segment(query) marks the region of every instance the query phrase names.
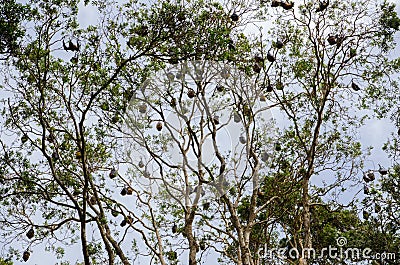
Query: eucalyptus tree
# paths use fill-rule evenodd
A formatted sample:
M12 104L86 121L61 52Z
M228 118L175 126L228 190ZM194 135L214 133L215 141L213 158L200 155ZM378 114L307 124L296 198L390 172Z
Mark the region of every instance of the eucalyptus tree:
M105 210L100 204L97 210L94 206L100 196L94 186L102 183L101 179L94 179L94 173L107 168L106 163L112 143L105 141L94 141L104 131L96 129L97 120L93 116L95 98L105 90L110 91L110 84L122 66L140 57L143 53L131 56L118 65L108 61L103 56L107 51L102 46L101 37L105 36L98 27L79 29L76 19L77 13L77 1L67 1L45 2L35 1L29 4L38 10L33 21L33 30L25 39L16 58L7 62L9 72L3 84L4 88L11 96L3 101L5 118L2 129L2 209L3 244L18 240L24 240L26 248L22 256L23 260L27 261L34 246L43 242L48 242L56 253L63 254L63 249L57 247L57 242L72 244L79 240L82 246L82 252L85 264L89 264L97 252L98 244L88 239L88 226L96 223L108 256L108 263L113 264L117 255L123 264L129 264L126 255L111 234L110 228L105 221Z
M286 241L290 248L297 249L300 254L305 250L305 255L295 258L295 262L306 264L310 257L306 253L313 245L313 236L318 242L318 234L312 234L311 228L313 222L317 222L315 212L319 207L323 206L339 210L344 203L339 199L346 189L354 188L357 192L363 190L362 179L363 158L368 154L368 148L363 148L358 140L357 132L366 117L359 112L365 105L365 100L371 96L371 90L376 92L385 87L389 90L393 89L387 81L393 74L393 63L388 58L389 53L394 47L394 35L399 29L399 19L394 11L395 5L385 1L380 2L370 1L344 1L302 1L291 8L279 1L272 1L271 5L266 3L261 15L267 17L276 16L270 33L260 48L270 63L260 72L265 84L268 100L279 105L284 121L279 132L282 151L281 160L287 165L288 169L283 176L287 182L297 185L299 195L289 207L290 211L279 222L282 230L286 235ZM252 256L257 258L256 249ZM257 259L251 263L244 264L257 264ZM356 201L352 201L349 206L354 205Z
M125 126L119 128L128 156L122 152L119 156L118 163L130 165L133 172L127 180L140 202L153 214L146 216L153 224L157 223L151 231L157 247L168 246L167 257L174 263L178 261L188 248L189 264L196 264L211 250L224 253L227 243L226 238L235 236L226 230L227 214L237 217L237 207L225 198L227 190L234 192L235 186L239 186L241 195L245 190L244 185L252 184L251 175L259 169L250 169L248 148L259 146L264 136L259 134L267 129L254 127L256 118L250 107L259 101L259 89L254 89L253 71L249 71L249 64L254 60L249 42L243 34L236 33L233 29L246 23L245 15L249 10L244 7L228 13L220 4L214 3L204 7L194 4L192 8L198 11L198 15L191 18L192 27L180 26L161 49L170 55L166 68L160 64L163 54L153 59L153 65L159 65L157 73L144 81L141 88L134 95L126 111ZM156 25L171 24L171 14L177 14L177 18L183 20L189 15L183 12L176 6L164 3L163 8L171 13L164 14ZM127 68L127 73L120 81L127 85L132 83L131 70ZM252 157L258 160L258 155L268 155L259 147L252 151ZM142 41L137 42L129 41L128 46L133 49L140 47ZM244 231L237 220L235 232L240 235ZM140 31L149 26L143 23L133 30ZM268 107L259 107L259 113L266 112ZM230 134L233 125L235 136L232 140ZM241 244L245 246L244 237L240 236ZM225 209L226 205L222 200L228 203L229 211ZM240 136L239 128L245 128ZM179 63L180 59L187 59L183 62ZM229 63L219 62L223 60Z
M129 173L120 168L118 136L124 119L123 115L140 83L148 77L150 72L164 68L166 63L174 64L178 61L205 55L225 58L234 48L229 33L235 26L229 14L218 4L210 2L178 3L157 2L150 6L133 1L120 5L110 2L96 3L100 22L82 29L77 21L78 1L33 1L29 3L36 11L32 28L24 39L16 57L6 62L2 70L5 77L2 86L8 98L3 99L1 182L1 213L2 243L4 247L10 246L10 254L27 261L36 250L46 245L60 257L65 252L64 248L80 242L84 263L130 264L139 256L147 256L150 263L160 263L177 262L175 251L168 251L165 240L160 238L160 215L153 214L153 204L136 195L130 200L124 197L137 192L131 186ZM193 253L196 242L189 237L190 263L196 264ZM16 249L14 242L22 242L24 249ZM194 17L195 10L201 12Z
M130 136L142 152L142 158L132 164L155 166L156 175L146 173L153 186L159 180L165 198L170 196L174 202L186 201L182 206L185 222L181 229L190 242L195 237L187 233L188 216L200 215L198 228L202 227L201 240L211 238L220 243L213 246L214 250L222 254L221 260L242 264L259 264L268 246L276 246L280 231L286 234L286 244L300 252L312 248L312 225L319 222L312 213L323 207L328 207L328 212L335 211L349 220L357 219L353 209L345 210L339 198L348 187L363 191L360 175L368 148L363 149L357 139L357 131L365 119L358 110L370 94L369 89L383 84L387 81L374 70L378 64L389 74L385 67L390 65L386 57L393 45L393 35L398 29L398 19L392 4L370 2L361 4L357 2L341 3L337 1L316 3L308 2L295 6L289 2L273 1L261 9L261 19L272 17L272 29L267 36L260 34L257 41L232 61L230 56L225 58L241 73L235 72L233 81L244 74L252 76L247 82L252 84L245 97L241 94L244 84L221 85L216 73L224 74L224 67L206 67L211 77L209 82L202 84L196 80L197 71L204 72L204 66L195 65L172 68L165 72L166 79L157 85L150 85L150 95L146 86L132 104L137 110L139 119L145 119L159 131L169 130L163 134L145 127ZM232 121L220 118L230 116L222 110L232 113L231 117L242 125L243 135L236 140L246 145L245 152L228 155L221 155L217 137L224 128L228 128ZM268 137L257 115L275 107L279 107L284 121L279 132ZM218 159L210 166L220 171L214 172L204 164L201 149L209 133L212 138L212 151ZM197 208L203 189L217 190L220 200L212 207L206 202L206 209L202 211ZM228 176L233 176L235 185L224 192L218 190L218 181ZM181 163L172 163L167 159L170 145L179 147L178 157L182 159ZM197 187L194 199L194 212L188 205L193 185ZM209 106L215 96L220 97L219 108L213 105ZM311 177L322 179L322 185L312 185ZM177 115L178 125L168 120L169 115ZM188 157L191 151L197 166L190 165ZM188 85L185 78L187 73L195 87ZM259 107L256 103L268 101L268 107ZM302 264L307 263L308 256L299 259ZM195 119L196 111L200 111L200 120ZM178 189L175 185L181 180L180 184L183 189ZM238 20L239 16L231 16L231 20ZM154 139L154 145L144 144ZM240 160L246 168L240 170ZM196 178L194 184L187 176ZM173 231L180 231L173 223ZM176 196L173 191L180 193L183 197ZM354 199L349 206L356 205ZM134 118L131 124L138 124ZM183 93L187 89L187 99ZM147 134L140 131L151 130ZM194 253L195 245L190 247ZM211 98L203 97L207 93ZM224 101L226 95L230 101ZM327 179L328 174L334 176Z
M267 263L263 257L269 248L281 245L301 251L316 245L323 247L323 231L312 233L312 227L318 231L320 223L333 221L356 222L356 212L345 210L338 198L348 185L362 190L357 174L361 172L364 156L368 153L357 140L357 130L365 118L355 111L386 79L375 69L379 65L388 75L386 54L393 48L393 35L399 27L393 5L383 2L304 2L270 1L261 5L231 2L223 3L200 1L171 3L162 0L151 5L132 1L120 5L110 2L96 3L100 14L99 23L82 29L77 22L77 1L32 2L31 6L38 8L32 34L26 38L17 57L8 63L3 86L11 96L4 103L2 132L1 191L2 205L0 222L3 232L3 245L21 240L26 248L21 258L28 260L32 250L49 243L57 254L62 255L64 247L80 241L84 263L132 264L135 259L144 259L150 263L177 264L187 258L189 264L199 264L211 256L217 256L219 262L248 265ZM260 11L258 19L273 22L267 36L261 28L250 37L242 32L255 21L254 11ZM275 108L284 122L276 127L270 115ZM282 261L306 263L313 260L299 257ZM326 178L321 187L312 185L312 179Z

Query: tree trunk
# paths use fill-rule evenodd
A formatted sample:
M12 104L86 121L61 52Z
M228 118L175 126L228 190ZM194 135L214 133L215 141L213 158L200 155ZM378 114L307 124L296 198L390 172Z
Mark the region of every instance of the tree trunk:
M305 256L303 258L302 254L311 253L308 251L304 251L304 249L311 249L312 245L311 236L311 228L310 219L311 221L310 210L309 197L308 192L309 194L309 177L304 177L302 186L303 192L302 200L303 210L303 222L302 226L303 226L302 230L304 231L304 235L303 239L304 239L302 246L302 253L300 253L301 257L300 256L299 264L307 265L307 260L311 257Z
M187 223L186 228L185 228L189 244L189 265L196 265L197 263L196 258L197 248L198 248L196 240L192 232L192 221L190 217L189 219L190 223Z

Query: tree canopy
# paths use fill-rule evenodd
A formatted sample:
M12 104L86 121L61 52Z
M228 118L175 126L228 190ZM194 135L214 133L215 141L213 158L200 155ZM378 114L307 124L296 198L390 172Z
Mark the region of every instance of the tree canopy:
M29 15L32 12L28 6L17 3L15 1L3 0L0 3L0 51L1 59L5 59L2 57L7 57L9 54L17 52L18 41L24 34L25 30L22 24L21 24Z
M276 264L348 264L358 262L397 264L400 257L399 195L400 167L397 163L399 148L398 74L400 62L393 54L400 25L395 4L385 1L300 1L222 2L209 0L140 2L136 1L46 1L30 0L24 5L10 1L2 2L0 22L0 52L6 60L1 60L2 109L0 151L0 243L4 265L16 260L30 262L46 251L61 264L178 264L206 264L211 263L247 265ZM385 119L397 128L383 146L388 156L371 168L368 161L372 149L358 137L365 121ZM328 247L370 249L373 254L396 253L381 260L365 257L312 256L311 250L321 253ZM81 10L90 8L99 17L84 28L78 18ZM67 251L78 246L79 255Z

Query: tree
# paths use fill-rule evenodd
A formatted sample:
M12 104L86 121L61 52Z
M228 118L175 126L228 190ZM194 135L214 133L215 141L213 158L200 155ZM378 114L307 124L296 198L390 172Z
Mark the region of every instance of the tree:
M136 202L143 206L143 215L134 211L127 201L116 199L115 187L125 186L121 194L133 194L127 178L117 171L118 138L112 134L119 131L122 115L139 84L133 80L146 79L148 72L164 67L165 61L172 63L191 57L203 56L206 48L214 52L207 56L227 56L227 50L234 50L227 36L234 25L217 3L198 3L184 8L163 2L158 3L148 9L142 9L133 3L117 16L105 17L105 28L90 27L84 30L79 28L76 21L77 5L76 1L60 1L56 3L49 2L37 4L38 12L34 20L36 25L31 41L27 40L15 60L9 78L17 83L5 83L6 88L14 96L4 102L5 126L18 140L9 145L7 138L2 138L3 159L1 163L2 199L2 223L4 243L21 240L28 246L24 252L28 256L34 246L43 242L62 242L51 247L60 256L64 251L59 247L81 242L84 264L105 263L114 264L117 256L122 264L129 264L135 255L147 255L142 252L132 254L123 250L124 241L133 241L133 251L138 244L132 236L126 234L132 230L142 237L150 256L165 265L167 259L176 260L176 252L165 252L165 242L160 239L159 215L152 215L154 206L138 197ZM197 263L194 257L197 247L197 243L192 236L189 240L190 263ZM214 12L202 12L186 25L187 15L198 9L212 9ZM111 216L122 216L122 221L118 224ZM225 28L217 24L218 20L228 24ZM104 6L99 6L100 11L108 14ZM179 50L171 49L179 42ZM126 47L119 42L126 39ZM110 182L107 177L119 179ZM209 19L215 24L209 27Z
M6 59L10 55L17 51L18 43L18 39L24 35L24 30L21 25L21 22L25 20L29 15L32 12L29 8L29 6L20 4L14 1L10 1L2 0L0 6L0 51L1 59Z
M3 102L5 117L1 142L3 158L0 163L2 204L0 221L4 244L22 240L26 245L25 256L45 242L52 243L55 254L63 255L63 247L80 242L84 264L132 264L135 259L148 259L149 263L175 264L184 259L191 265L201 263L209 253L217 253L220 262L247 265L267 263L262 257L271 248L280 246L301 251L314 247L320 249L334 240L334 235L347 233L354 225L359 233L369 224L357 218L355 199L347 206L338 198L350 184L362 187L358 176L368 153L357 140L356 133L366 118L357 112L387 79L378 71L372 70L379 64L389 78L397 65L386 58L393 45L393 35L398 29L398 19L392 4L383 4L332 1L326 6L307 1L300 5L277 1L261 6L223 6L215 1L171 2L160 1L148 6L133 1L123 5L107 2L97 4L102 23L82 30L76 21L77 1L32 2L37 9L34 31L25 41L10 67L9 76L3 85L12 96ZM272 16L273 26L266 37L261 27L251 36L240 31L257 19L266 20ZM304 264L318 262L308 256L283 258L283 262ZM277 110L284 123L278 123L269 117L271 110ZM311 179L327 179L318 186Z
M293 190L299 193L298 197L294 196L294 201L287 206L290 210L280 223L291 243L291 247L298 249L300 253L313 247L311 230L312 214L319 205L327 205L319 200L331 196L328 205L342 204L336 199L345 189L346 183L357 182L357 176L363 165L364 156L369 152L364 152L354 135L365 118L357 114L357 105L361 106L364 98L368 98L371 89L376 89L386 83L382 70L389 76L392 72L386 53L393 45L391 41L397 28L397 15L393 12L394 6L388 3L362 3L368 6L368 11L360 6L361 3L331 1L326 9L318 12L318 4L307 2L292 11L279 8L275 9L267 8L266 18L273 12L278 16L276 26L272 29L273 38L278 40L274 43L260 45L264 51L269 49L270 67L265 69L266 75L264 79L274 88L267 98L280 106L286 122L281 130L282 154L281 158L287 170L280 169L279 177L283 175L287 182L299 185ZM312 185L311 178L323 178L325 173L331 176L322 187ZM380 74L369 69L374 69L377 65L381 65ZM299 259L301 264L306 264L307 257ZM257 257L257 248L251 256ZM366 20L370 21L369 25L364 24ZM256 198L255 192L251 198Z

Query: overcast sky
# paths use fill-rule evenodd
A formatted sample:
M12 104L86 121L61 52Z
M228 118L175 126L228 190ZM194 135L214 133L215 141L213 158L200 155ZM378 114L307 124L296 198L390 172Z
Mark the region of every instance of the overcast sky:
M373 146L372 154L370 158L372 160L365 163L368 168L365 169L373 168L377 169L378 163L388 167L390 166L390 161L387 157L386 153L382 151L381 146L390 138L390 134L395 131L395 127L386 120L369 120L365 126L360 131L360 139L364 148L368 146ZM96 9L89 5L85 7L81 0L78 17L82 27L86 27L91 24L96 24L99 17ZM39 248L35 248L28 263L23 263L16 261L13 263L17 265L22 264L36 264L40 265L47 264L56 264L56 259L49 260L48 258L53 256L41 251ZM76 259L81 257L80 245L78 243L75 247L66 249L67 257L71 258L71 264L74 264ZM395 39L399 42L400 38L398 33ZM400 13L400 6L397 7L397 12ZM394 2L400 3L400 1L391 0ZM400 54L392 54L395 56L399 56ZM1 97L5 95L0 92ZM398 46L396 51L399 51ZM25 247L21 245L20 248ZM146 264L144 261L142 264Z

